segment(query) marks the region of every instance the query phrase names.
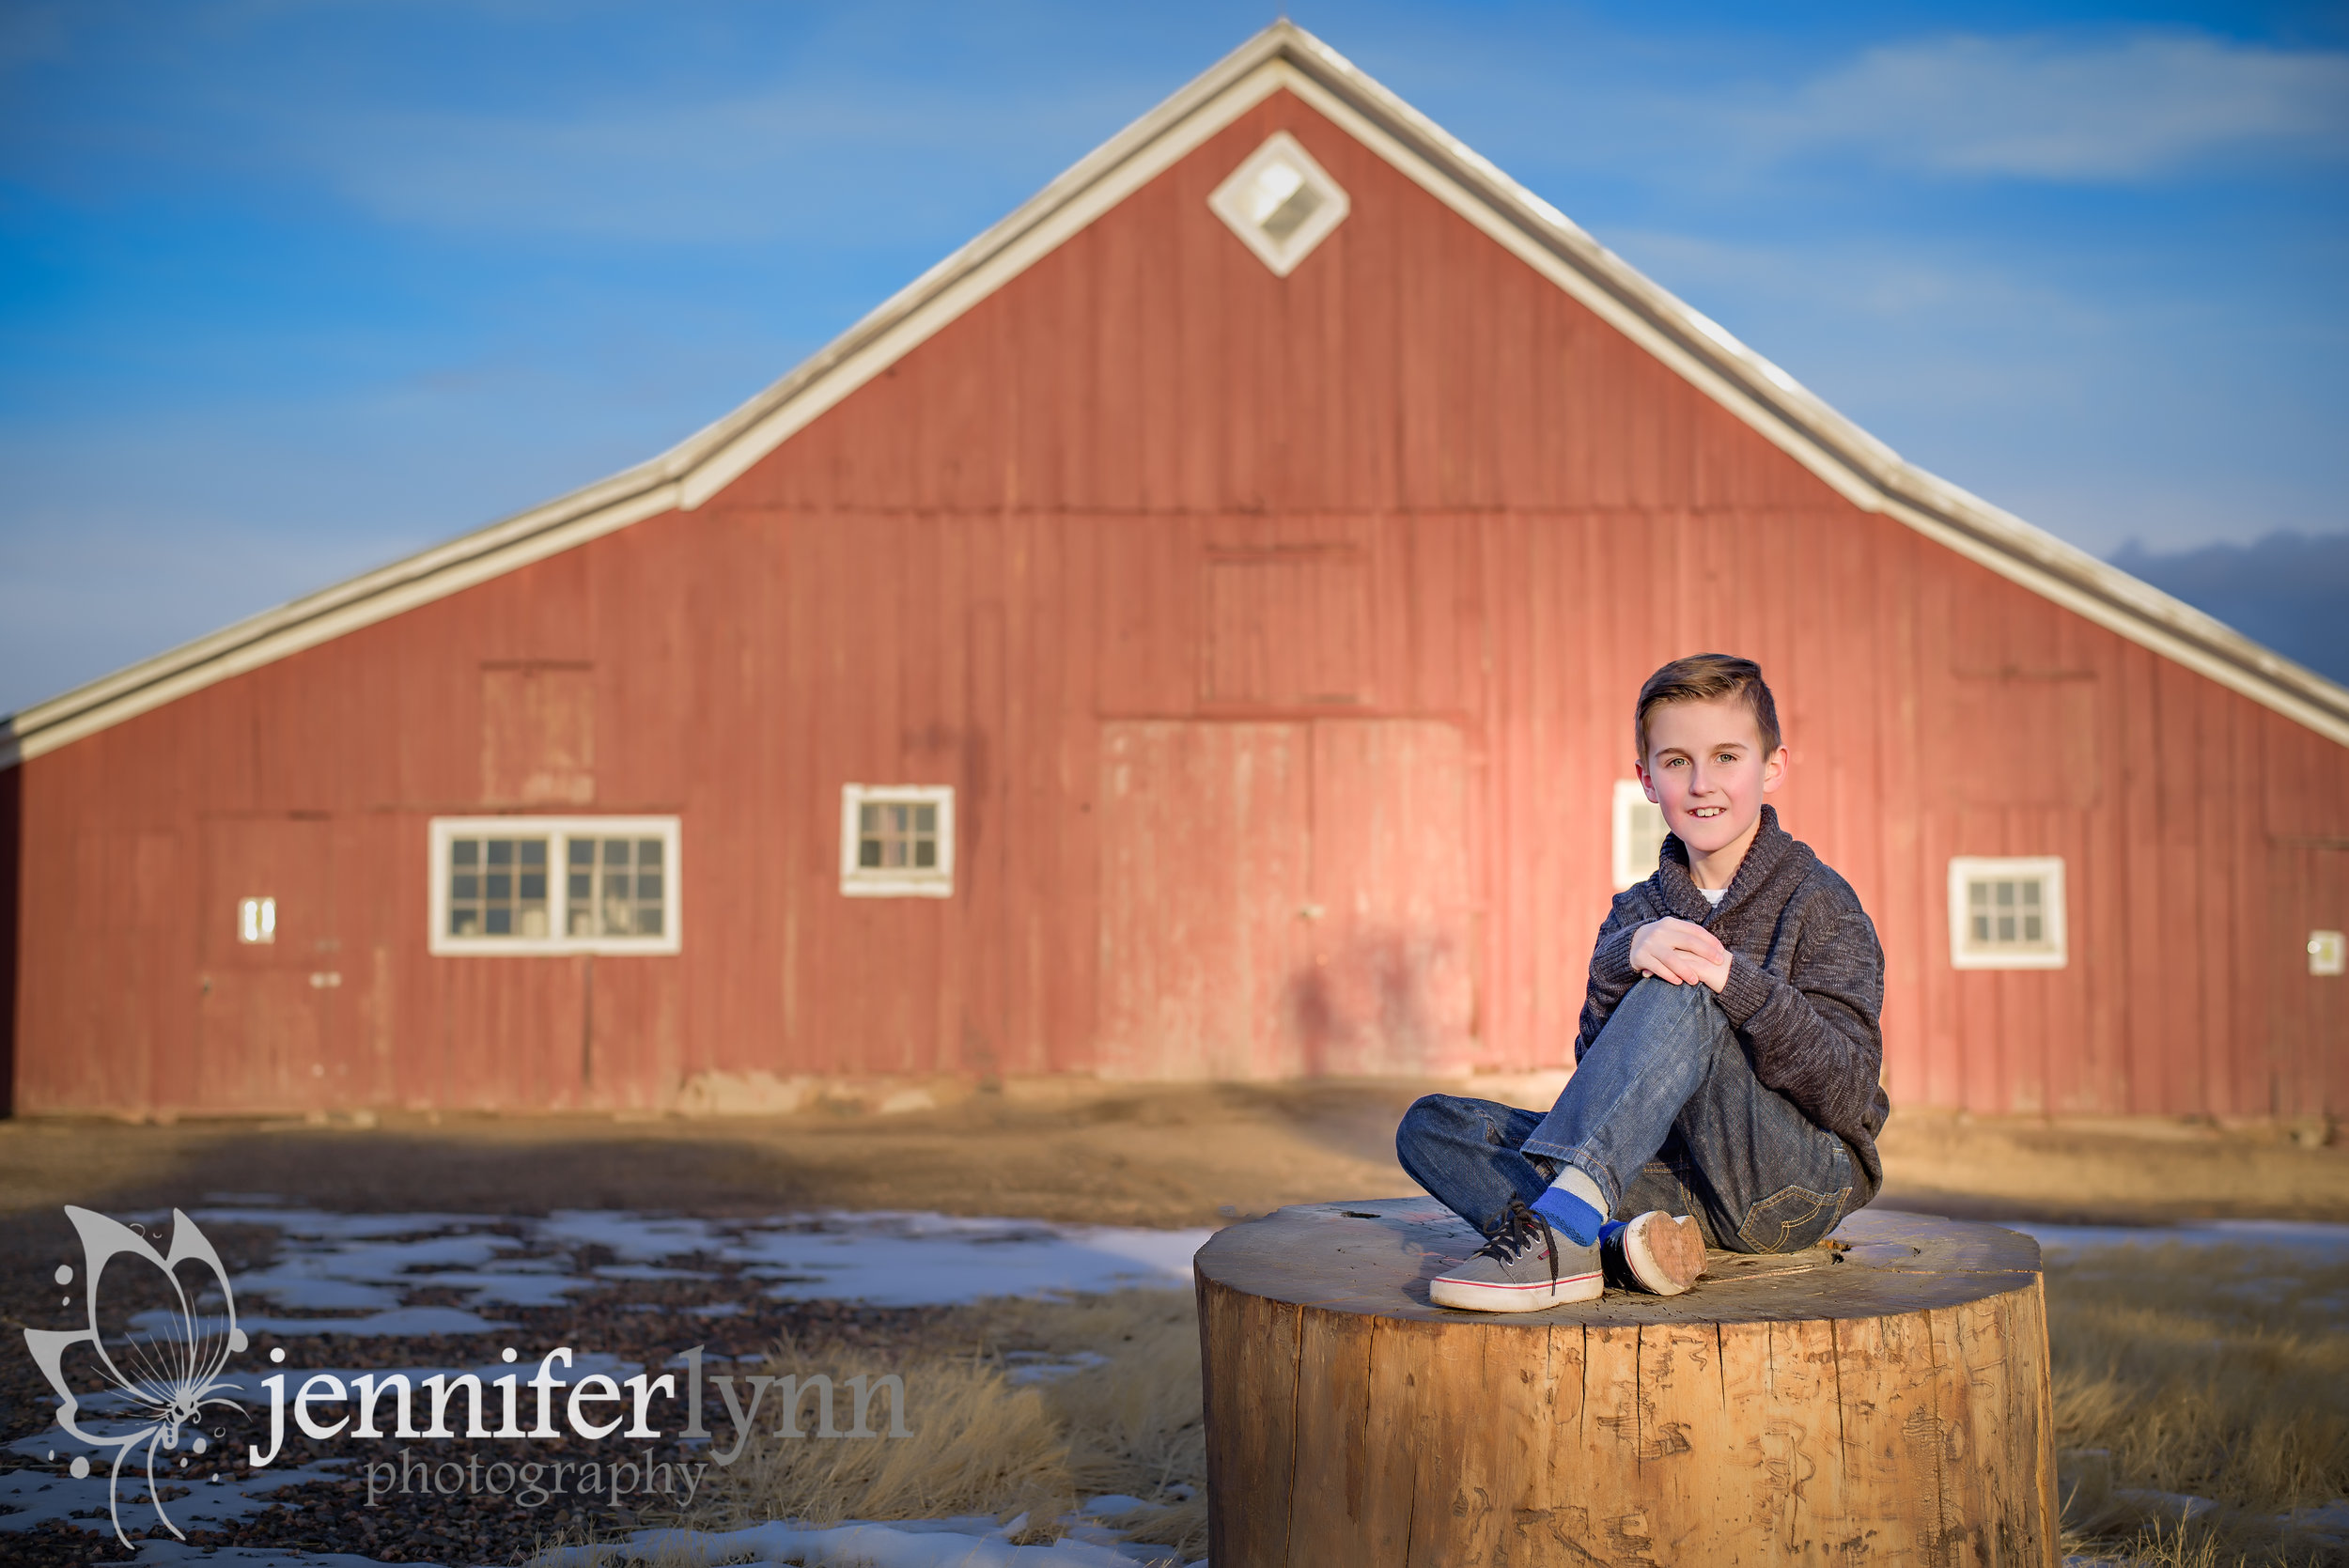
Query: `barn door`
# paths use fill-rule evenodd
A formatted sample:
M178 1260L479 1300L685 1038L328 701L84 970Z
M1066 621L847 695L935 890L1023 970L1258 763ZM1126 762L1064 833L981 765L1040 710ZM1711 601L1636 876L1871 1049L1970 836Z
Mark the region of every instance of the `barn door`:
M1465 829L1465 758L1458 730L1425 721L1333 721L1285 722L1115 722L1103 726L1099 1059L1104 1075L1129 1078L1243 1078L1421 1072L1462 1058L1473 1017Z
M1454 724L1412 720L1331 721L1312 723L1312 964L1291 986L1290 1025L1307 1074L1418 1075L1465 1063L1472 1023L1473 995L1466 831L1466 773L1463 734Z
M1105 724L1102 740L1099 1059L1104 1076L1141 1079L1273 1077L1288 1072L1282 1024L1282 991L1307 952L1300 910L1308 904L1308 743L1302 726L1288 723L1123 722Z
M194 1103L204 1109L233 1110L308 1109L339 1102L347 1086L338 1080L336 1037L356 988L347 986L335 908L332 823L322 818L216 818L204 823L203 936Z
M2270 1053L2275 1113L2289 1116L2349 1113L2349 974L2317 971L2332 968L2327 952L2311 964L2310 942L2317 933L2349 933L2349 849L2279 843L2271 848L2270 994Z

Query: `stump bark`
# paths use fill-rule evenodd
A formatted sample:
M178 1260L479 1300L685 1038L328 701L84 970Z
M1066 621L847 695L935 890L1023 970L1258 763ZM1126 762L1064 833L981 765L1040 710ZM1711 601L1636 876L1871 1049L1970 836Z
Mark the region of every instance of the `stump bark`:
M2052 1416L2040 1254L2030 1238L1998 1227L1866 1209L1845 1220L1828 1245L1774 1258L1715 1252L1694 1290L1672 1299L1610 1291L1603 1300L1502 1317L1433 1307L1425 1281L1480 1244L1475 1233L1430 1199L1297 1205L1217 1234L1195 1259L1204 1357L1212 1562L1219 1568L1439 1568L1812 1562L2050 1568L2058 1561Z

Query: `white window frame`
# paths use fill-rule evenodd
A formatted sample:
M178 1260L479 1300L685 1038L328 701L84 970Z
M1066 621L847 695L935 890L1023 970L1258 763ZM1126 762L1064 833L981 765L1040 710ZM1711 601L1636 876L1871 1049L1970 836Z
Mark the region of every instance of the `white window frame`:
M1611 875L1614 887L1619 891L1647 880L1657 869L1653 860L1644 865L1635 863L1632 852L1634 818L1642 812L1656 812L1660 817L1660 808L1647 799L1643 785L1636 779L1614 781L1611 812Z
M1958 970L2059 970L2068 967L2068 923L2064 861L2061 856L2036 857L1952 857L1948 865L1948 906L1951 963ZM2044 913L2048 925L2046 952L1984 951L1969 947L1968 885L1976 879L2040 879L2044 887Z
M2309 975L2320 977L2339 977L2349 971L2349 939L2341 930L2314 929L2310 932L2306 945Z
M241 945L272 945L276 939L276 900L272 894L242 896L238 902L238 939Z
M1350 213L1350 197L1289 132L1281 130L1268 138L1209 195L1208 206L1232 231L1276 276L1286 278ZM1322 197L1320 205L1291 233L1280 239L1266 232L1250 209L1259 174L1272 164L1285 164Z
M435 955L480 956L596 954L623 955L674 955L681 952L682 920L681 818L636 815L580 816L498 815L431 818L429 825L428 951ZM462 837L541 837L550 839L548 913L551 935L543 937L459 937L447 933L451 841ZM559 929L566 902L562 882L568 867L568 843L573 837L661 838L663 845L663 933L657 937L571 937Z
M953 897L954 891L955 849L954 787L921 785L879 785L851 783L843 785L841 813L840 891L845 897ZM934 868L864 868L858 863L860 808L867 803L925 804L937 806L939 863Z

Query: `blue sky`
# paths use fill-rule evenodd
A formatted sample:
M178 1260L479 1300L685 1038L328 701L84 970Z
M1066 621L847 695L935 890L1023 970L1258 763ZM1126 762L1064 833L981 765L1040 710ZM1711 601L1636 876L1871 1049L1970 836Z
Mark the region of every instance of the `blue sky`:
M1241 6L599 4L587 0L192 0L170 6L5 0L0 33L0 712L46 696L247 613L568 489L651 454L744 398L1271 18ZM2242 548L2297 532L2299 593L2349 591L2349 8L2286 6L1539 6L1299 3L1295 18L1912 458L2054 531L2188 595L2216 571L2240 624L2280 641L2332 615L2267 616ZM2349 679L2341 636L2292 651Z

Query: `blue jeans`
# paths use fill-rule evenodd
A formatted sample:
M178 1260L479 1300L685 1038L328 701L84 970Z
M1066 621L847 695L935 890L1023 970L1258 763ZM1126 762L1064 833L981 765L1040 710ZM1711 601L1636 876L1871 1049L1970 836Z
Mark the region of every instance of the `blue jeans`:
M1710 1247L1743 1252L1780 1252L1811 1246L1839 1223L1854 1189L1852 1157L1843 1142L1757 1079L1733 1027L1706 986L1641 979L1618 1005L1548 1115L1484 1100L1441 1094L1423 1096L1408 1110L1397 1131L1397 1156L1408 1174L1483 1234L1493 1234L1513 1198L1533 1203L1567 1163L1586 1172L1607 1197L1612 1219L1625 1219L1652 1209L1694 1216Z

